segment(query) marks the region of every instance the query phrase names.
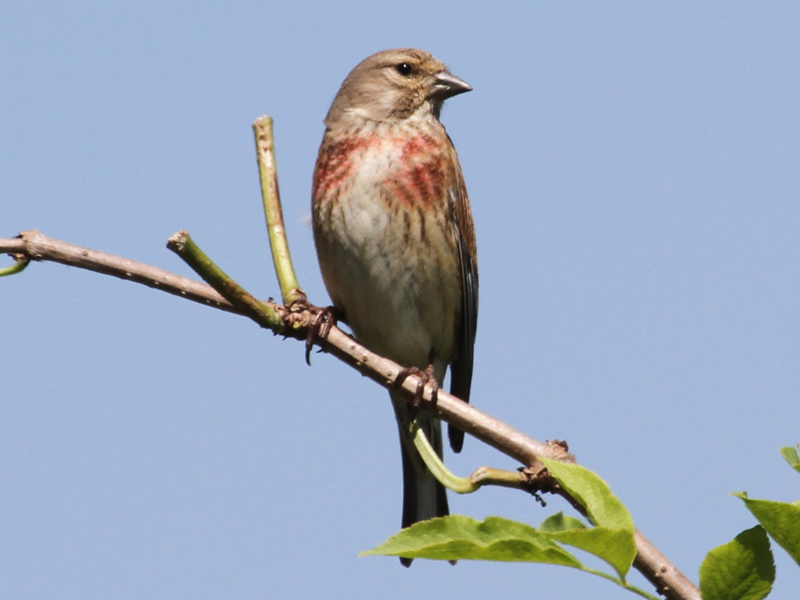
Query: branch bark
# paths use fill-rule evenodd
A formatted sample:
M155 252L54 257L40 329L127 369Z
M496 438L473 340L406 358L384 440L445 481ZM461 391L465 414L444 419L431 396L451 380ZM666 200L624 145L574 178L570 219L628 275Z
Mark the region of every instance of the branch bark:
M51 261L109 275L138 283L218 309L240 314L245 314L236 308L214 289L209 286L149 265L121 257L90 249L42 235L38 230L24 231L14 239L0 239L0 253L10 254L14 257L23 257L33 261Z
M304 340L318 309L310 305L289 309L273 302L241 301L241 293L248 294L219 271L219 279L214 281L217 288L142 263L50 238L34 230L22 233L15 239L0 239L0 252L35 261L52 261L129 280L209 306L251 318L260 325L284 336ZM538 456L573 462L574 458L560 443L548 444L535 439L439 389L436 405L430 403L430 389L426 387L422 407L532 469L538 468ZM699 590L642 534L636 531L637 557L633 565L669 600L700 600ZM334 325L324 340L316 340L323 350L333 355L384 387L392 386L401 369L399 365L366 349ZM190 239L184 231L171 237L169 247L184 257ZM414 397L419 379L413 375L406 378L402 385L402 392L409 400ZM562 490L554 490L582 512L580 505Z

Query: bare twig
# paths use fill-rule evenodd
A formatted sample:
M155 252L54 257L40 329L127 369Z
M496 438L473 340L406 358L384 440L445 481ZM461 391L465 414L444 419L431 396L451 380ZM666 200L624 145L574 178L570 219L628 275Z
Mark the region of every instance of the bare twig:
M23 232L13 239L0 239L0 252L24 256L33 261L52 261L97 272L132 281L209 306L230 312L243 314L212 288L203 284L152 266L125 258L90 249L48 237L35 230Z
M145 264L49 238L35 230L22 233L16 239L0 239L0 252L38 261L53 261L126 279L210 306L246 316L277 333L303 340L307 337L304 328L313 321L315 307L292 312L274 303L257 301L251 303L231 302L212 287ZM430 389L425 387L423 406L445 420L527 466L536 468L538 456L570 461L575 460L562 445L540 442L439 389L436 404L431 406ZM638 554L634 566L666 597L672 600L700 600L699 591L644 535L636 531L636 542ZM391 387L401 369L399 365L373 353L333 326L326 339L317 341L327 351L384 387ZM403 382L402 392L409 400L415 396L418 378L412 374ZM577 502L562 490L558 492L580 511L585 513ZM177 247L187 242L177 233L170 242ZM225 295L241 293L233 286L221 287Z

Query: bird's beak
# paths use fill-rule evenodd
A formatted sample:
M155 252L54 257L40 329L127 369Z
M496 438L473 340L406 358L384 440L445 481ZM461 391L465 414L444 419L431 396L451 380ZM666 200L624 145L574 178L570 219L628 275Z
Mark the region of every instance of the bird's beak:
M471 86L461 79L448 71L443 71L436 75L432 95L443 100L459 94L473 90Z

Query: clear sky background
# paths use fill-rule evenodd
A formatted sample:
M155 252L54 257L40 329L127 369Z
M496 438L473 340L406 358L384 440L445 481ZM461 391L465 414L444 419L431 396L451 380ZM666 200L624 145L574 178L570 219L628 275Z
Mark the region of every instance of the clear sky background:
M637 525L694 581L705 553L756 523L732 491L788 502L800 497L800 479L779 456L779 447L800 442L800 76L800 6L795 2L378 3L167 3L5 2L0 11L0 238L34 227L51 236L192 275L164 246L171 233L184 228L229 273L260 297L278 296L263 220L251 124L262 113L274 116L282 197L298 275L313 302L327 304L308 225L311 176L328 106L349 69L374 51L406 45L428 49L475 89L448 102L441 116L460 154L478 230L481 291L473 403L539 439L566 439L581 462L601 474L630 508ZM54 264L33 264L22 274L0 281L0 482L0 597L17 599L170 598L633 598L608 582L567 569L534 565L417 562L407 571L393 558L357 558L398 530L401 510L400 453L387 393L327 355L315 355L307 368L301 344L276 338L246 320L127 282ZM475 516L503 515L535 524L566 505L553 498L544 509L521 493L495 489L450 499L453 512ZM463 454L446 460L463 475L484 464L515 469L516 463L468 437ZM776 546L778 573L774 598L796 599L800 572Z

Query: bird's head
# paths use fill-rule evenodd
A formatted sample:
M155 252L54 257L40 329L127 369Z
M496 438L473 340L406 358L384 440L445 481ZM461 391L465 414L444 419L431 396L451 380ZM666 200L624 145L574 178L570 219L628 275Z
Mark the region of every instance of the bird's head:
M449 72L444 64L427 52L415 49L396 49L379 52L367 58L353 69L343 83L325 120L328 127L353 122L402 120L418 114L438 116L445 99L472 89L467 83Z

